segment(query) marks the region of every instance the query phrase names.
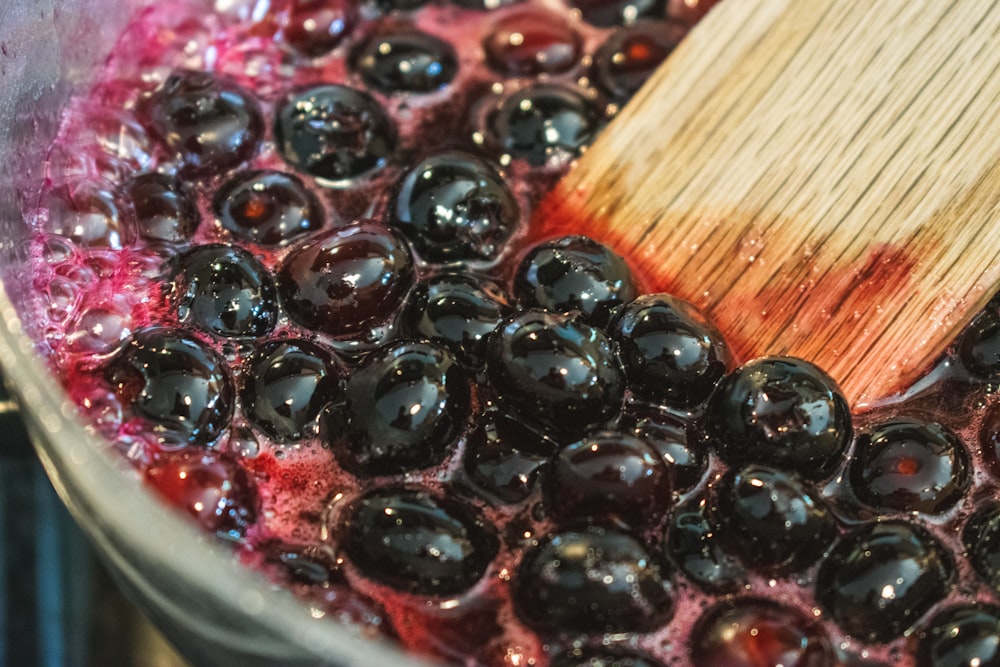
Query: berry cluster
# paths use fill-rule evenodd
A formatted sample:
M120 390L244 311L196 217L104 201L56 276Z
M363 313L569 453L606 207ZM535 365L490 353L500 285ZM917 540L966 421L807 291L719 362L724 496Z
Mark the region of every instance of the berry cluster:
M917 665L999 664L1000 504L976 500L996 497L1000 472L1000 409L979 390L1000 378L1000 318L992 305L967 331L945 364L962 372L931 383L990 405L973 443L925 394L855 417L834 381L807 360L778 356L738 361L703 313L667 293L647 293L622 256L584 235L534 240L527 222L539 199L713 3L645 0L582 0L560 3L281 0L264 16L214 17L217 35L187 34L188 24L154 9L137 20L141 30L169 28L188 44L207 39L214 62L188 62L173 52L133 55L143 74L170 69L152 89L114 69L93 97L121 101L131 118L99 146L115 150L43 193L35 282L50 301L38 329L62 379L97 431L118 443L160 495L236 546L242 558L343 619L397 639L412 649L466 664L770 666L830 666L896 658Z

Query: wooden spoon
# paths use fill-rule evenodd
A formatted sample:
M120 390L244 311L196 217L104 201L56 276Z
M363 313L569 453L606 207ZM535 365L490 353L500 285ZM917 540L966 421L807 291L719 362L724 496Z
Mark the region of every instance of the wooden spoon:
M537 211L535 222L545 237L578 229L615 247L657 291L670 292L695 304L719 326L740 360L768 354L791 354L816 362L836 378L857 409L905 387L925 371L1000 286L1000 2L981 0L726 0L709 13L593 145Z

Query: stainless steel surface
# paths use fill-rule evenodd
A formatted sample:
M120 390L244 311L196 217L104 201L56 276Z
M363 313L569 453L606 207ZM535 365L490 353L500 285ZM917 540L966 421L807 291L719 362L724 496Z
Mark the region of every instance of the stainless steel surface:
M32 184L43 177L45 148L56 130L60 109L71 92L85 84L95 65L102 59L129 12L125 0L0 0L0 161L0 272L5 290L0 296L0 363L20 401L40 457L58 493L122 585L186 658L196 665L346 665L420 664L388 643L370 641L326 618L314 618L306 606L236 565L227 550L161 505L118 460L107 454L107 445L90 437L75 419L73 408L34 352L17 311L31 296L25 267L23 210L30 204Z

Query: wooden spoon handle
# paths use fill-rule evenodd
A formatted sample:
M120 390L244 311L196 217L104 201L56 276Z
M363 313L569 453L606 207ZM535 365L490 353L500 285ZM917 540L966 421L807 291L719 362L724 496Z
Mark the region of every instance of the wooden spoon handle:
M692 301L719 326L741 359L770 354L793 354L817 362L834 376L857 408L905 386L927 369L1000 284L1000 2L978 0L727 0L709 13L537 210L536 222L545 236L579 229L612 245L659 289Z

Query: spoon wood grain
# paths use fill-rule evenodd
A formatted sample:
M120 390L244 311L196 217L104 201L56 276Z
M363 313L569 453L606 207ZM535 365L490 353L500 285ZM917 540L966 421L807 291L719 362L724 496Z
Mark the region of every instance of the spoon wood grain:
M768 354L791 354L816 362L837 379L856 408L900 390L926 370L1000 285L1000 1L965 0L726 0L709 13L583 156L536 212L535 223L545 236L580 230L615 247L654 288L692 301L718 325L741 360Z

